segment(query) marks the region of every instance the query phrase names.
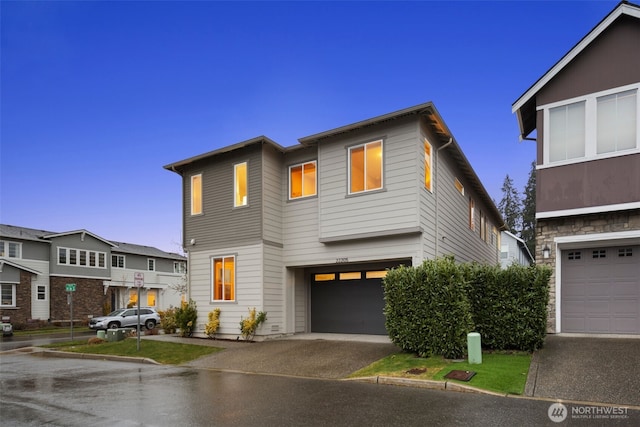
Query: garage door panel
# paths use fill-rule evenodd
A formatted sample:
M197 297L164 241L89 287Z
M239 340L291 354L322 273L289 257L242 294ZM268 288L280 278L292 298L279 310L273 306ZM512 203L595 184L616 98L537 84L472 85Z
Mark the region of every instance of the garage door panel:
M640 334L640 246L628 246L626 247L596 248L562 251L561 292L561 327L563 332Z

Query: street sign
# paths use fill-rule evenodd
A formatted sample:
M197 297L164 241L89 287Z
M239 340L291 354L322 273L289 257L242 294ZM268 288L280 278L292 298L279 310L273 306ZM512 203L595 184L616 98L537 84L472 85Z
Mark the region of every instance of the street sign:
M70 283L72 284L66 284L66 291L69 292L75 292L76 290L76 284L74 283Z
M140 272L135 272L134 275L134 285L139 288L143 287L144 285L144 274Z

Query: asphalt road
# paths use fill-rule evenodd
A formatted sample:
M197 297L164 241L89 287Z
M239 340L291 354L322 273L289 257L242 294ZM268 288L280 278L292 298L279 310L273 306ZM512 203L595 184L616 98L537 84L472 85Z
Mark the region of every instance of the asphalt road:
M2 337L0 343L0 351L5 351L34 346L38 346L61 342L69 341L71 337L70 329L68 333L37 335L15 335L8 337ZM73 335L74 339L87 339L92 336L96 336L96 331L89 330L85 328L74 329Z
M525 426L558 425L550 420L548 413L551 402L545 401L374 384L342 380L297 378L281 376L233 373L186 367L151 365L123 362L35 357L28 354L3 354L0 358L0 418L2 426L253 426L487 426ZM607 419L606 425L640 425L640 411L628 410L625 418ZM604 425L596 420L591 423L567 418L562 425Z

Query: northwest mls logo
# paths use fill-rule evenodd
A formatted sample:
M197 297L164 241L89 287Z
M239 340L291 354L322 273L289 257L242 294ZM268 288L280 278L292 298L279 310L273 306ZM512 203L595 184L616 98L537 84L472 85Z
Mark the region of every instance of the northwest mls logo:
M558 423L563 422L567 418L568 412L566 406L561 403L555 403L549 406L548 412L548 416L551 421Z

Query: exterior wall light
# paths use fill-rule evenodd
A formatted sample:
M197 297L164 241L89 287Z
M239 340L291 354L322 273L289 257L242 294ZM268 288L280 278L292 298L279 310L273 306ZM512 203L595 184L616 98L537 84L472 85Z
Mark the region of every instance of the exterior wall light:
M549 246L545 244L545 245L542 250L543 257L544 259L548 259L550 256L550 250Z

